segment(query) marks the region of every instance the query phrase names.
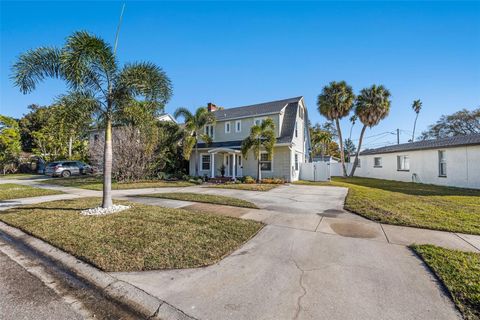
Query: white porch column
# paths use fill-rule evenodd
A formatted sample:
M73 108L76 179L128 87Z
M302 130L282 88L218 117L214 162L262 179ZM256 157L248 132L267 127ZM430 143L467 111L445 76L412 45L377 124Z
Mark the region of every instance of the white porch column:
M215 166L214 161L215 157L215 153L211 153L210 155L211 159L210 163L211 169L211 178L215 178Z
M233 158L232 165L232 178L235 182L236 178L235 176L236 170L236 155L234 152L233 155L232 160Z

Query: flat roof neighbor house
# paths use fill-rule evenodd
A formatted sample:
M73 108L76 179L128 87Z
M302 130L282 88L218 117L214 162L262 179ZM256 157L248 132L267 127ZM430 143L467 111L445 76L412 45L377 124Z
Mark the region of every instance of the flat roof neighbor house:
M244 176L256 177L257 171L257 162L252 151L248 153L245 160L241 153L241 143L250 134L250 130L253 125L270 117L275 124L276 140L273 155L270 159L264 150L261 154L261 169L263 178L272 177L282 178L288 181L298 180L299 176L300 164L309 160L310 141L308 127L308 115L303 96L287 99L233 108L219 108L213 104L208 103L208 111L214 113L216 120L215 125L206 125L203 132L212 138L212 143L207 145L203 142L199 143L198 163L199 163L199 176L215 177L220 175L220 166L225 165L225 176L233 178ZM189 169L192 176L195 172L194 153L191 155Z
M374 149L368 149L361 152L359 158L360 164L355 173L356 176L403 181L410 181L431 184L480 189L480 134L471 134L473 135L458 136L447 138L431 140L427 140L388 146Z

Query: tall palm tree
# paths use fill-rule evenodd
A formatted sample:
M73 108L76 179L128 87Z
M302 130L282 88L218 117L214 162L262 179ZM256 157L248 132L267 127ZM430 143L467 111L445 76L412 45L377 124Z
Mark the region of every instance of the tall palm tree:
M74 33L66 39L66 44L62 48L48 47L42 47L28 51L21 55L13 67L13 82L25 94L33 91L38 83L48 77L61 79L65 81L69 88L68 96L72 100L72 105L92 111L92 115L98 115L105 129L105 139L103 173L103 195L102 208L109 208L113 205L111 193L112 151L112 124L118 114L136 99L142 99L148 102L151 109L161 110L172 94L171 82L163 70L154 64L145 62L131 63L121 67L116 58L115 53L111 46L102 39L84 31Z
M422 103L420 99L418 99L413 101L412 108L416 114L415 120L414 123L413 131L412 136L412 142L414 142L415 132L417 119L418 119L419 112L420 112L422 107Z
M209 144L213 138L207 133L202 133L206 125L212 124L213 125L216 121L214 114L210 112L204 107L200 107L193 113L185 108L179 108L174 112L174 118L183 117L185 122L183 144L183 155L186 160L189 160L194 147L195 149L195 175L198 176L199 167L198 166L198 143L200 139Z
M347 139L351 141L352 130L358 118L355 114L351 116L349 120L352 124L350 130L349 139Z
M319 130L314 129L312 132L311 136L312 150L313 154L319 154L323 157L327 148L328 144L332 143L332 136L330 132L324 130L318 129Z
M390 93L384 86L380 85L380 86L373 85L369 88L362 89L356 100L355 107L355 113L363 124L357 149L354 163L351 171L350 176L354 176L355 171L358 164L358 159L365 131L367 127L372 127L376 125L388 115L391 103L390 98Z
M275 131L275 125L272 119L268 118L260 123L262 124L252 126L251 128L250 135L242 141L241 149L243 157L247 160L247 155L250 150L253 150L254 155L257 160L257 183L261 183L261 149L263 148L267 153L269 158L273 157L273 152L274 146L276 142Z
M337 127L340 149L340 154L343 171L343 175L347 177L347 173L345 165L345 159L342 135L339 120L348 115L353 106L355 98L352 88L344 81L337 82L333 81L328 85L323 88L322 93L318 96L317 103L319 112L329 120L334 120Z

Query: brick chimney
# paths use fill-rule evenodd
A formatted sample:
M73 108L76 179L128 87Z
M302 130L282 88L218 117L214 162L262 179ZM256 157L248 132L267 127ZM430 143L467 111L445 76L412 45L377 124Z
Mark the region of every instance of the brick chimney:
M210 102L210 103L207 104L208 113L209 112L213 112L217 110L217 106L214 104Z

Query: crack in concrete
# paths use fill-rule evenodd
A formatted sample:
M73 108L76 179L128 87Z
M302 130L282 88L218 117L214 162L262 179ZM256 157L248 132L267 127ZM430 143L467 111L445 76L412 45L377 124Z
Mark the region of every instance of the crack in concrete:
M303 283L303 277L304 279L305 272L292 257L291 259L293 263L294 263L296 267L301 273L299 281L299 284L303 291L303 293L298 297L297 298L297 305L295 314L293 318L293 320L299 319L298 318L301 312L302 308L301 302L307 293L307 290Z

